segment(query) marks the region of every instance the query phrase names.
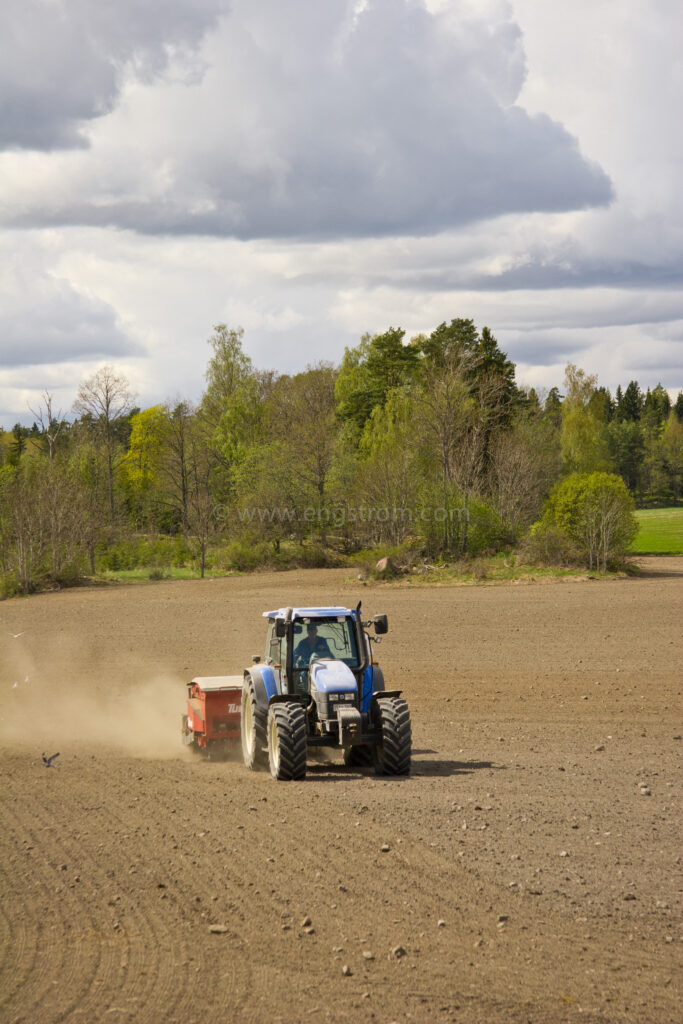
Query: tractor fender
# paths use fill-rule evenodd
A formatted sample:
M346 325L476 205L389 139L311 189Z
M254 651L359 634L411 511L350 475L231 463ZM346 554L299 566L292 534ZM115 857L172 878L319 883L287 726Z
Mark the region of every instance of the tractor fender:
M276 693L268 699L268 706L278 703L282 704L291 703L299 705L302 705L302 700L300 696L296 694L283 693L283 694Z
M373 693L385 692L385 685L383 673L381 667L377 665L372 666L373 674Z
M267 665L262 666L253 666L244 673L245 680L251 679L255 695L257 707L266 713L270 699L278 693L274 673L271 667Z
M378 705L378 700L385 698L396 698L401 696L402 692L401 690L390 690L386 691L383 691L379 693L373 693L371 705L371 716L373 720L377 720L379 710Z

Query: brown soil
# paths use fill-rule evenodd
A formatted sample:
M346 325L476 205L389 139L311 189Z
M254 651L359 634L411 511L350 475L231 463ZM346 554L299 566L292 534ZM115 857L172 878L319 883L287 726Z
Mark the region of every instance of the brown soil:
M359 586L343 569L60 593L0 604L0 762L5 780L0 816L0 1022L51 1022L360 1021L385 1022L673 1022L680 1018L680 882L681 622L683 558L645 559L642 579L467 587ZM379 650L388 686L403 688L413 712L413 775L394 781L332 763L311 765L304 783L275 783L267 773L249 773L240 763L199 760L179 749L179 721L190 676L238 673L264 642L262 611L287 604L355 603L360 592L367 613L388 612L391 630ZM42 765L41 752L61 754L50 770Z

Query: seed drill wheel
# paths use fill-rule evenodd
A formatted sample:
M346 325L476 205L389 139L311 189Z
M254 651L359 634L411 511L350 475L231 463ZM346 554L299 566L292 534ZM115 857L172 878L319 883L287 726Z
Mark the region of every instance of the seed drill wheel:
M306 731L306 712L300 704L274 704L269 708L267 729L269 762L271 774L275 780L300 780L306 777L307 736Z
M374 749L375 773L381 775L408 775L410 771L412 738L411 731L410 713L406 701L398 697L377 698L378 724L381 730L381 740Z
M266 721L263 712L259 710L257 706L253 683L250 678L245 680L242 690L241 717L241 740L244 763L250 770L257 770L266 766L267 762L266 743Z
M187 714L183 714L181 717L181 733L182 743L185 748L189 748L191 751L196 753L199 749L196 736L192 730L189 727Z

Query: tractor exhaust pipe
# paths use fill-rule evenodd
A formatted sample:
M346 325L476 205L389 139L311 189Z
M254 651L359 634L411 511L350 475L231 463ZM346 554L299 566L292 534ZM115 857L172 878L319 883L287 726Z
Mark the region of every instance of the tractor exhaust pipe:
M357 641L359 653L362 652L362 660L359 667L359 672L361 679L361 686L359 686L359 694L362 687L362 678L370 662L367 650L363 628L361 614L361 601L359 601L356 610L356 615L355 624L357 637Z

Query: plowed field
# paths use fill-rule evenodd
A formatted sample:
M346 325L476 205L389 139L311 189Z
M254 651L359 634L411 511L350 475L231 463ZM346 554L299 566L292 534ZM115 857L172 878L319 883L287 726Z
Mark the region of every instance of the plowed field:
M477 1022L678 1022L681 1003L681 629L683 558L646 560L642 579L425 588L361 587L346 571L315 571L65 592L0 603L0 765L4 782L0 810L0 1021L162 1024L214 1021ZM396 781L330 762L310 765L305 782L275 784L267 773L248 773L239 761L202 761L179 747L186 681L194 675L237 674L263 646L263 610L288 604L354 604L361 595L366 613L388 612L390 631L378 651L388 686L404 689L413 717L413 772ZM50 769L43 766L41 752L61 754Z

